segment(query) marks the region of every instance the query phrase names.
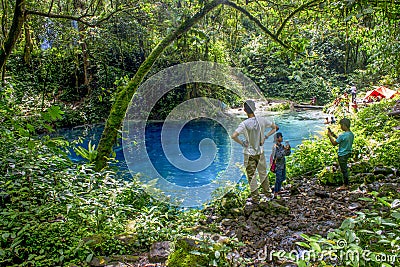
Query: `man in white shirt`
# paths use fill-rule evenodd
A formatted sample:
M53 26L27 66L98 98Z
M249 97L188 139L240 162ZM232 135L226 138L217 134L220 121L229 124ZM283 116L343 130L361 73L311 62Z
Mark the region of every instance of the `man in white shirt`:
M356 102L356 99L357 89L355 85L352 85L350 89L351 95L352 101L351 99L352 103L354 103Z
M255 172L258 171L261 186L264 194L269 195L270 193L270 187L267 175L267 168L263 145L266 139L277 131L279 127L265 118L253 115L256 109L254 101L248 99L244 104L244 110L246 113L248 118L244 121L240 123L238 127L231 136L233 140L243 146L244 160L244 165L246 169L246 174L250 187L251 195L253 202L259 202L258 186ZM244 141L240 140L238 136L242 134L246 137ZM263 134L268 127L272 129L265 135Z

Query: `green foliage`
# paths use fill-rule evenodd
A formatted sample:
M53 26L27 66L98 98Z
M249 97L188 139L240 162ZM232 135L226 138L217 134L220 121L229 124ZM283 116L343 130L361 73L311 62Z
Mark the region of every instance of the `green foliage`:
M388 116L388 113L393 106L396 100L384 100L360 110L357 114L357 119L354 126L355 126L356 132L362 138L356 139L361 142L356 143L360 153L364 153L363 157L369 157L369 162L373 165L381 165L399 168L400 164L395 155L400 153L400 148L397 141L400 140L400 132L392 129L398 125L398 121L393 117Z
M400 135L399 131L393 131L393 127L399 123L396 119L387 115L388 112L395 102L395 100L383 101L371 105L360 110L357 115L351 118L352 123L351 130L355 136L352 157L349 161L358 163L349 169L354 174L362 172L371 172L374 166L383 165L398 168L400 167L397 157L400 152L400 146L397 144L400 139ZM288 157L288 177L294 177L306 173L318 173L319 180L324 184L338 184L341 175L339 167L332 167L332 163L337 162L337 147L333 147L328 140L324 131L321 137L308 141L304 141L294 153ZM337 127L331 127L334 132L339 133L341 130ZM367 180L374 181L373 177L367 177Z
M343 183L343 179L342 174L340 171L340 169L333 167L327 167L325 168L317 174L317 176L320 182L325 185L340 185Z
M243 245L236 239L231 239L227 238L223 241L214 241L213 236L200 234L195 238L191 237L189 238L185 237L176 241L174 251L169 256L167 262L167 266L172 267L206 266L232 266L233 262L229 254L232 250ZM218 238L218 234L214 236Z
M288 158L287 156L288 176L291 177L298 176L304 173L316 173L326 166L333 163L336 159L336 154L335 149L329 142L329 141L321 137L314 140L308 140L304 141L299 145L298 149L293 152Z
M186 266L206 266L208 262L207 257L207 255L197 250L190 250L190 246L186 243L187 242L183 240L176 243L174 252L169 256L167 266L173 267Z
M97 155L97 152L95 148L96 145L92 145L91 142L89 140L88 149L85 148L81 146L75 147L74 148L74 152L75 150L76 154L82 157L90 162L93 162L95 159Z
M241 214L242 208L245 204L246 200L250 194L249 186L243 182L238 182L229 192L225 192L218 195L224 195L220 199L219 197L217 201L213 202L210 206L223 216L234 213ZM213 197L217 199L217 196ZM207 205L206 208L207 210Z
M19 112L13 105L9 106L10 95L4 94L0 101L0 113L5 116L0 128L0 142L2 149L0 153L0 206L0 265L11 266L43 266L66 265L84 265L96 256L103 256L128 254L147 249L154 241L172 240L174 236L188 233L193 225L201 219L201 213L195 210L183 213L162 203L154 202L140 188L136 181L125 181L111 169L100 172L93 171L93 166L89 164L76 165L71 163L63 151L68 142L47 137L39 139L32 135L28 136L22 135L20 131L24 123L20 121Z
M289 110L290 108L290 102L283 102L285 103L280 103L267 108L269 111L273 111L277 112L278 111L282 111Z
M309 102L311 98L315 96L318 104L325 104L333 97L331 92L334 87L344 87L339 74L335 74L312 60L305 60L301 57L292 59L285 53L276 52L276 49L271 49L268 44L261 43L261 45L255 46L253 44L243 47L241 55L241 64L243 67L244 73L254 81L265 95L269 97L278 97L295 101L304 101Z
M57 106L51 106L42 116L44 120L48 122L55 121L62 118L62 116L61 115L65 113L59 108L61 107Z

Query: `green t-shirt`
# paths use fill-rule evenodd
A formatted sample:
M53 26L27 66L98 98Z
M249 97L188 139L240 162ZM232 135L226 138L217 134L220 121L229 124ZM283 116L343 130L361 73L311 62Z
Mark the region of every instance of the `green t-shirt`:
M343 156L348 154L352 152L352 146L354 138L354 134L350 131L346 131L339 135L336 141L339 145L338 154L338 156Z

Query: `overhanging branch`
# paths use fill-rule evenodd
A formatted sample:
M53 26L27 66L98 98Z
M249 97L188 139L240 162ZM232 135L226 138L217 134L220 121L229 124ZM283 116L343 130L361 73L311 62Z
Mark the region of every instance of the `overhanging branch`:
M87 15L87 14L80 16L65 15L59 14L48 13L31 10L26 10L26 14L30 15L34 15L51 18L63 19L74 20L79 22L87 26L92 27L96 27L102 24L103 22L108 20L117 13L122 11L126 11L128 9L116 9L116 10L112 12L105 17L95 22L90 22L85 19L90 18L95 16L93 15Z
M285 48L290 49L292 49L289 45L285 43L281 40L274 34L269 30L256 18L252 15L245 9L232 2L228 1L227 1L223 4L230 6L235 9L237 9L237 10L245 15L252 21L263 31L269 36L276 42Z
M319 2L323 2L325 0L313 0L309 2L302 5L296 9L290 14L286 17L286 18L282 23L278 30L277 29L276 36L278 37L282 31L283 29L291 18L298 13L302 11L306 8L312 7L316 6Z

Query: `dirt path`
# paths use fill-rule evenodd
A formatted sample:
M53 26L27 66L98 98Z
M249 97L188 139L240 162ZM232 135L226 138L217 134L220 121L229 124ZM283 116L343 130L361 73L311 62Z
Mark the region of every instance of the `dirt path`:
M356 215L354 212L367 208L364 202L357 200L361 197L368 197L367 190L341 191L337 191L336 187L324 186L320 186L315 179L306 179L297 181L297 186L288 187L278 199L272 200L288 208L290 213L269 212L257 206L249 207L245 207L243 213L231 216L229 215L220 221L220 227L225 236L236 237L246 245L236 252L238 257L240 256L250 259L257 266L281 266L269 260L269 254L273 251L283 251L290 252L298 248L295 242L305 240L299 235L302 233L309 235L317 234L326 237L327 233L339 227L344 219Z

